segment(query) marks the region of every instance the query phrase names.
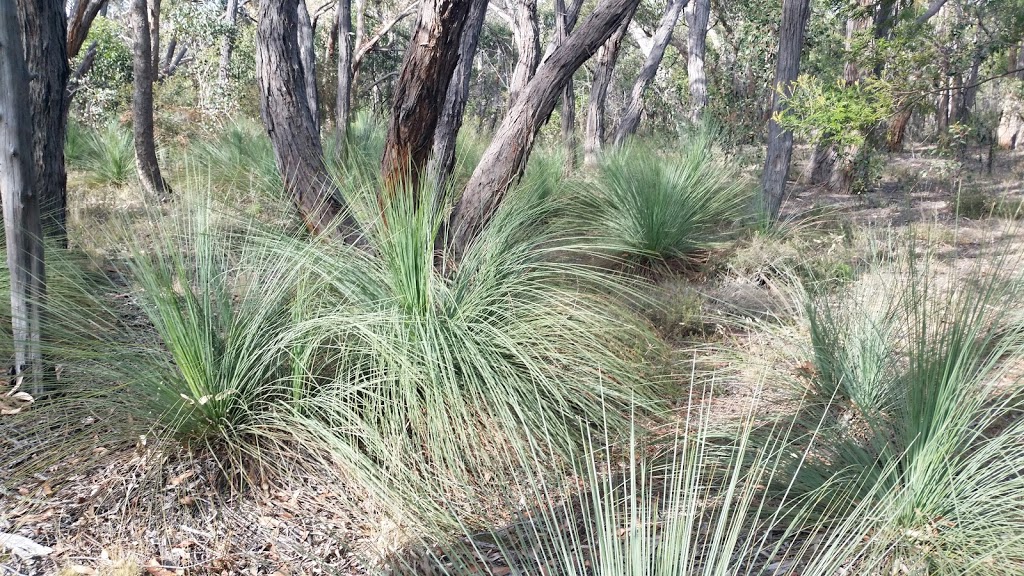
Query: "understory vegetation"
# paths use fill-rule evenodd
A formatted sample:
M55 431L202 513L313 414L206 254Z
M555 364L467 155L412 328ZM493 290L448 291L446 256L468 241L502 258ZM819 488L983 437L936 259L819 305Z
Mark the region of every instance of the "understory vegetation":
M1020 371L1024 330L1016 253L1005 243L966 266L943 256L944 241L921 229L849 227L825 211L764 226L743 171L728 168L709 133L688 134L669 156L635 142L586 177L564 178L558 153L543 149L493 221L460 258L435 250L451 203L426 183L418 194L400 194L378 214L380 125L361 118L348 157L332 169L368 239L365 247L313 240L288 217L269 143L256 127L237 123L174 159L182 186L170 203L149 206L136 191L118 153L123 134L116 126L68 137L74 181L109 187L110 195L73 208L72 249L49 248L47 355L60 359L60 394L35 400L14 389L4 397L4 499L60 492L105 466L131 474L131 488L96 498L128 515L169 523L216 503L182 495L169 504L157 497L197 474L210 478L213 494L259 498L275 487L320 485L342 495L329 510L380 533L373 538L338 537L358 560L359 572L438 574L730 575L735 574L1021 574L1024 525ZM278 565L305 562L338 572L327 559L297 544L279 553ZM121 550L129 566L146 567L146 551ZM196 556L196 565L215 573L218 558ZM467 142L460 162L471 165L479 147ZM107 224L101 233L91 228L100 213Z

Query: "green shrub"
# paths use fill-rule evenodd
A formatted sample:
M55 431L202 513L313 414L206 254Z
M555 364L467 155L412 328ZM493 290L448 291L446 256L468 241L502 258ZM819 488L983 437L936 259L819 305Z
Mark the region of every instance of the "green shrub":
M1005 218L1014 220L1024 218L1024 210L1022 210L1021 202L1002 198L980 190L962 191L957 195L953 208L957 216L972 219L979 219L989 217Z
M610 244L637 261L654 262L684 257L712 246L723 237L723 228L737 219L747 205L747 191L736 172L724 162L717 160L711 137L707 132L699 132L685 138L678 154L662 155L635 147L622 149L605 157L596 186L598 208L593 224L599 235L606 236Z
M95 183L119 186L126 184L135 174L135 163L133 141L131 133L126 129L122 128L116 120L111 120L100 130L93 133L89 139L90 151L86 165Z

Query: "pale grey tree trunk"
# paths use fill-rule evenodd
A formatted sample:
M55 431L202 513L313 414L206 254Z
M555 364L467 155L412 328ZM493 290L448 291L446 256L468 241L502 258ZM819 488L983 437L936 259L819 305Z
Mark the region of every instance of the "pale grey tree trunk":
M565 154L565 160L563 174L568 177L575 170L577 161L576 108L574 78L570 76L563 89L561 104L561 131ZM574 28L580 11L582 7L582 0L573 0L571 5L567 7L564 0L555 0L556 33L551 44L548 49L548 53L562 44Z
M316 59L314 41L314 32L305 0L300 0L297 5L297 18L299 50L300 61L305 80L304 85L306 93L306 101L315 131L319 134L320 129L319 116L319 103L317 89Z
M605 113L608 88L611 82L621 43L629 23L628 19L622 22L597 53L594 73L588 103L584 143L584 165L589 168L595 167L599 163L599 158L605 139Z
M151 28L147 12L147 0L132 0L129 17L133 34L134 57L133 62L133 92L132 109L134 142L137 168L142 186L151 197L164 200L170 191L161 174L155 147L153 105L153 86L154 76L151 38L149 36Z
M16 374L28 370L28 385L24 391L36 396L44 394L41 343L41 307L45 293L45 272L40 210L33 171L32 117L30 107L29 75L25 60L17 10L14 0L0 0L0 179L10 281L11 310Z
M710 0L691 0L685 10L688 29L687 70L690 95L691 100L689 114L690 121L694 123L698 122L708 102L707 84L705 66L706 43L707 29L710 13Z
M773 113L784 112L784 101L781 95L790 93L791 86L799 74L799 65L810 12L809 0L784 0L782 20L780 26L780 39L774 84ZM769 125L766 160L762 178L763 200L767 215L773 220L777 219L785 194L786 181L789 169L792 151L793 136L791 131L783 130L775 120L774 113Z
M462 253L490 220L500 205L509 187L520 179L532 149L536 135L552 111L567 80L623 23L632 17L640 0L601 0L580 25L539 67L536 74L502 122L471 178L451 218L452 242L456 253Z
M33 148L32 153L34 185L42 215L43 228L46 234L62 245L66 245L66 212L67 180L63 148L69 99L68 91L69 69L67 51L67 23L62 0L18 0L17 4L18 14L14 22L20 22L25 61L29 72L28 103L32 125Z
M469 92L473 63L489 2L485 0L472 0L460 42L458 62L447 92L444 105L433 140L433 151L428 166L428 172L433 179L437 198L441 198L447 191L448 184L455 167L457 137L462 125Z
M218 80L220 89L226 93L229 87L231 61L237 35L237 26L238 0L227 0L224 18L227 29L221 43L220 56L218 70Z
M351 113L352 67L353 46L351 37L352 31L351 0L339 0L336 15L337 47L338 51L337 70L337 85L335 127L336 148L339 154L343 156L346 151Z
M535 73L540 61L539 27L538 23L537 0L515 0L513 33L517 54L517 61L509 87L509 103L510 107L514 105L519 96Z
M158 76L160 68L160 22L161 0L149 0L148 5L148 15L150 30L150 38L151 42L150 53L152 59L151 68L153 72L153 80L159 80Z
M631 91L630 98L617 127L614 140L615 146L621 146L627 138L635 133L639 125L644 109L644 96L649 86L654 79L663 57L666 49L669 44L681 13L687 4L689 0L668 0L665 11L660 21L657 29L651 41L650 48L646 52L645 60Z

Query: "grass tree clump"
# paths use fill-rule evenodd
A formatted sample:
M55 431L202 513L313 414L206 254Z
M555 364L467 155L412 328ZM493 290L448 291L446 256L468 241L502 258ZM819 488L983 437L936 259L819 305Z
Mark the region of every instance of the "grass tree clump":
M89 150L85 164L93 180L98 184L121 186L127 183L135 174L135 162L133 142L131 132L123 127L115 120L111 120L100 129L92 133L89 138Z
M197 160L208 168L212 180L218 187L237 193L241 191L253 191L264 194L282 190L282 182L275 163L275 159L271 143L264 130L259 124L251 121L238 120L227 125L214 141L200 143L197 153Z
M724 226L736 220L748 205L749 193L736 171L718 157L709 131L698 131L684 138L676 152L664 154L634 146L621 149L606 156L596 181L596 228L599 234L606 235L612 246L639 261L656 262L687 257L698 251L709 248L721 239Z
M1024 568L1019 552L1024 543L1024 453L1020 446L1024 424L1019 418L1021 383L1014 370L1020 366L1024 327L1018 314L1022 295L1018 278L1007 279L989 269L938 277L927 260L913 256L897 276L876 275L838 296L815 298L808 307L814 367L808 374L810 389L822 408L809 411L814 420L825 424L833 437L822 445L818 466L807 468L803 481L816 490L821 479L838 471L849 476L834 494L835 499L852 503L874 496L889 510L888 536L893 542L889 559L893 566L910 566L929 574L1020 574ZM995 269L1009 270L1001 260Z

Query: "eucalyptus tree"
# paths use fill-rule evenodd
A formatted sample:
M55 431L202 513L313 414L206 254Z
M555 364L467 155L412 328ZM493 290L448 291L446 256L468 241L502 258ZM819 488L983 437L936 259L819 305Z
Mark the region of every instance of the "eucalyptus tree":
M707 30L710 14L710 0L691 0L686 8L685 15L689 32L688 41L688 51L687 74L691 101L689 115L691 122L697 122L703 113L708 101L707 81L705 65Z
M42 382L43 370L41 347L41 307L45 293L45 271L39 199L34 174L30 88L29 73L24 54L18 15L14 0L0 0L0 179L10 281L11 310L15 359L14 374L20 374L28 368L30 383L27 392L36 396L44 391ZM53 23L35 22L44 26Z
M593 167L598 164L599 156L605 137L605 123L607 95L617 60L621 43L629 24L629 19L624 19L605 43L597 51L588 103L584 143L584 166Z
M156 153L154 129L153 90L155 72L151 31L156 23L151 21L153 0L131 0L129 15L133 37L133 86L132 111L134 143L137 169L142 186L151 197L165 199L172 190L163 178Z

